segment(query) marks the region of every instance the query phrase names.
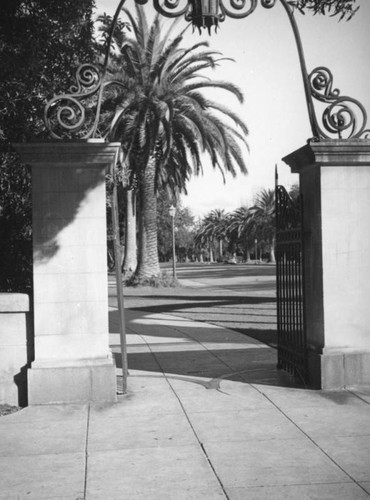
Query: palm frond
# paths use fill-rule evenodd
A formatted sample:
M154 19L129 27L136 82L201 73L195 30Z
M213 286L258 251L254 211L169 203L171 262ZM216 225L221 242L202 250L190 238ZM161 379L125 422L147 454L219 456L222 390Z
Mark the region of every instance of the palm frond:
M237 114L232 111L227 107L219 103L213 102L215 101L206 100L204 104L205 108L212 109L216 110L232 120L236 125L240 127L244 134L243 138L244 137L249 134L249 132L248 128L245 123Z
M177 64L191 52L197 51L196 50L200 47L206 47L210 46L208 42L200 42L196 44L187 49L183 49L173 57L168 61L168 65L166 69L167 73L171 73Z
M231 93L236 96L240 103L244 102L244 97L240 89L235 85L229 82L221 81L216 81L206 82L200 81L202 82L193 83L184 86L183 91L185 93L193 90L197 90L201 88L212 88L223 89Z
M157 14L150 29L149 36L147 42L145 46L145 55L146 67L149 74L152 67L152 63L155 58L155 52L157 43L158 45L158 41L160 30L160 26L159 15Z

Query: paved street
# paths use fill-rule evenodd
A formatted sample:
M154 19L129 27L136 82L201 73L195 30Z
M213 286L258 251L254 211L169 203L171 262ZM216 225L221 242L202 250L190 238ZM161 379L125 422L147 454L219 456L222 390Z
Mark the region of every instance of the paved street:
M234 265L226 264L178 264L176 269L178 277L184 285L211 289L216 288L246 295L253 293L253 295L258 295L275 296L276 269L274 265L262 264L238 264ZM170 276L172 272L172 266L167 264L164 267Z

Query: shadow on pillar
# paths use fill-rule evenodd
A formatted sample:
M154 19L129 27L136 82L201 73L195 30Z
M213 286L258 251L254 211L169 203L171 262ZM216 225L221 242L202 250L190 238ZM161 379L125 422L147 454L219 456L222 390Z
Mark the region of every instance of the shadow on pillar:
M31 364L34 360L34 339L33 316L33 309L30 309L26 316L26 343L27 363L21 367L19 372L14 376L14 382L17 387L18 395L18 406L23 407L28 406L28 380L27 371L31 368ZM32 300L30 300L30 304L32 304Z
M34 262L44 262L50 259L56 255L60 247L57 236L75 220L76 216L89 193L93 191L95 187L105 182L105 174L104 170L90 169L75 169L68 171L60 169L58 172L52 172L53 177L45 180L45 171L42 179L34 178L33 191L34 204L33 221L33 225L42 224L42 228L38 231L34 231L34 238L33 242L34 250ZM64 184L64 189L69 186L70 190L69 194L61 193L55 193L53 189L57 190L60 184ZM45 192L44 187L37 184L47 182L54 183L55 186L49 184L50 191ZM68 180L65 179L66 173L70 176ZM45 214L45 204L49 208ZM74 186L78 186L80 190L74 189ZM40 201L40 193L44 195Z

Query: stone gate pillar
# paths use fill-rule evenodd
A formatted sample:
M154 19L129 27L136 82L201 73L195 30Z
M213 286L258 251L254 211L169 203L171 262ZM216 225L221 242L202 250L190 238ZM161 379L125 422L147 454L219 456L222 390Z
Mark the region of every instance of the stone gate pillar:
M82 402L91 400L114 401L116 397L116 381L115 366L109 347L106 233L105 173L108 166L116 161L120 143L105 143L99 140L18 144L14 146L21 156L22 162L32 166L34 314L35 358L28 373L28 404L40 404L66 402Z
M300 188L303 196L304 238L304 259L305 281L304 289L308 346L309 380L314 387L332 390L364 384L370 384L370 159L370 140L323 140L319 142L311 142L283 159L300 178Z

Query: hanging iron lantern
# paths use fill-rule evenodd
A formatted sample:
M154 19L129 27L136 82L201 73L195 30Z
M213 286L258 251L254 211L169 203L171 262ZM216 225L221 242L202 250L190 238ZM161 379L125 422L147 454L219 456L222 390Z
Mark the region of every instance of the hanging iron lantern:
M198 28L200 32L202 28L206 28L210 34L212 26L215 26L215 30L217 31L218 24L221 19L220 0L190 0L191 10L186 17L192 22L193 26Z

